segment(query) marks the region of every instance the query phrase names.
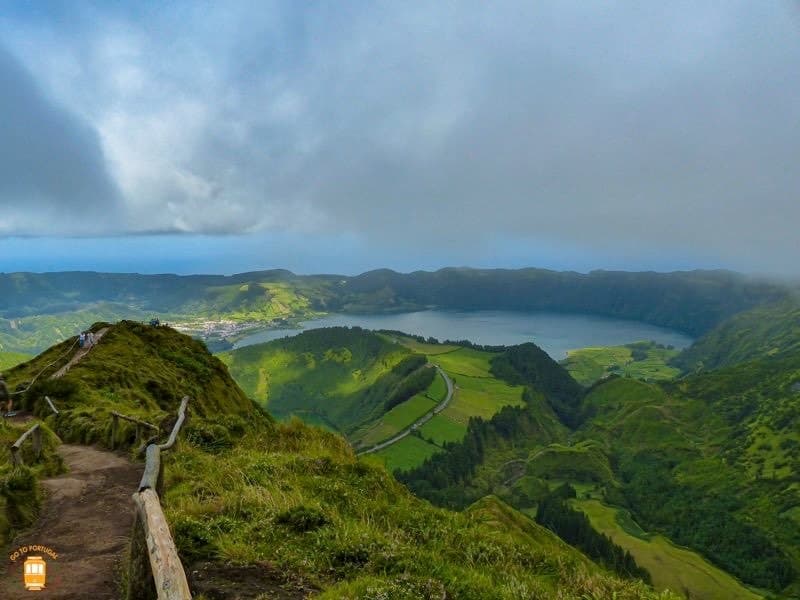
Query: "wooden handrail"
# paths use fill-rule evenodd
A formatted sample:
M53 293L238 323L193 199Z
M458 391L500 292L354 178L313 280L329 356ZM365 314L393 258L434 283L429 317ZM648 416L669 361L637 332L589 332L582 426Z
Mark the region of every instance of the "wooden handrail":
M111 411L112 418L122 419L142 426L148 427L156 431L160 431L159 427L155 425L145 421L119 413L115 411Z
M157 594L159 600L186 600L191 599L191 594L183 567L179 557L157 494L153 489L147 489L133 495L138 515L141 522L148 551L151 568Z
M156 432L156 434L160 433L160 428L157 426L150 423L112 410L110 413L112 420L110 438L110 444L113 450L115 446L119 425L118 421L121 419L135 424L136 428L135 443L138 444L142 437L142 428L148 428Z
M22 445L28 438L32 438L33 447L36 460L40 459L42 447L42 436L40 424L37 423L20 436L10 447L12 458L12 464L15 466L24 466L24 461L21 452Z
M45 396L45 399L49 407L53 413L53 414L58 415L60 414L58 410L55 406L52 400L47 396Z
M149 561L149 571L156 589L158 600L191 600L191 594L183 567L179 557L160 503L160 495L163 491L163 465L160 452L170 450L175 444L179 433L186 419L186 411L189 398L183 397L176 422L167 441L161 445L153 443L146 446L145 469L137 492L132 495L136 505L138 518L134 535L136 539L132 548L128 595L129 599L141 597L141 589L134 589L145 584L142 579L147 571L145 563ZM141 545L141 536L146 544ZM148 559L144 557L145 549Z

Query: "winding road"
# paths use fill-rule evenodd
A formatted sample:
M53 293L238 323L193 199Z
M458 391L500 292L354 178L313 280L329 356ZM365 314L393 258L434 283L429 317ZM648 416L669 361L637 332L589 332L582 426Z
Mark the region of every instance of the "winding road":
M407 436L429 421L432 417L441 412L448 406L452 398L454 391L454 385L451 379L447 375L438 365L434 365L438 372L443 378L447 387L447 394L443 401L412 424L391 438L370 448L356 453L360 455L372 453L383 449L394 444Z

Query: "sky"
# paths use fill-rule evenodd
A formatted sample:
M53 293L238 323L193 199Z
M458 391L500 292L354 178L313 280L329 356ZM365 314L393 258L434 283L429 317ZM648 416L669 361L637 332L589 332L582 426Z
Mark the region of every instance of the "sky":
M655 270L720 268L800 278L800 75L800 4L796 1L693 0L664 3L575 1L307 2L59 2L4 2L0 29L0 269L227 273L270 268L350 274L384 266L403 271L455 266Z

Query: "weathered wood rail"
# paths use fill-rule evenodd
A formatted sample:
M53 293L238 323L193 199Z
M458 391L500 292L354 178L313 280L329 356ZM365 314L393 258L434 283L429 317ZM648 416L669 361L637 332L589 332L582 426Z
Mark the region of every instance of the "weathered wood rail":
M155 432L156 436L160 431L159 427L155 425L145 421L119 413L115 411L110 411L112 421L111 425L110 444L112 449L115 449L116 440L119 429L119 420L124 420L136 424L135 444L138 444L142 440L142 436L144 429L149 429Z
M52 400L47 396L45 396L45 400L52 413L57 416L60 414L59 410L56 408Z
M13 466L24 466L24 460L22 454L22 446L26 440L31 439L34 453L34 459L37 460L41 457L42 445L42 430L38 422L20 436L10 447Z
M186 576L160 502L160 496L163 492L163 466L160 453L170 450L175 444L179 433L186 419L186 411L189 399L184 397L179 408L177 420L167 441L159 445L154 443L147 445L145 469L137 492L133 494L137 515L132 542L127 595L127 600L135 600L155 598L159 600L191 600L191 595Z

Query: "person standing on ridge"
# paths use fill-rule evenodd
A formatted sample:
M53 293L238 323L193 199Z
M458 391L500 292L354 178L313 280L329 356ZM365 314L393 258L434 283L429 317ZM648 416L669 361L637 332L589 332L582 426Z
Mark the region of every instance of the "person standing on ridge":
M13 401L10 394L2 373L0 373L0 406L5 406L5 414L11 413L13 408Z

